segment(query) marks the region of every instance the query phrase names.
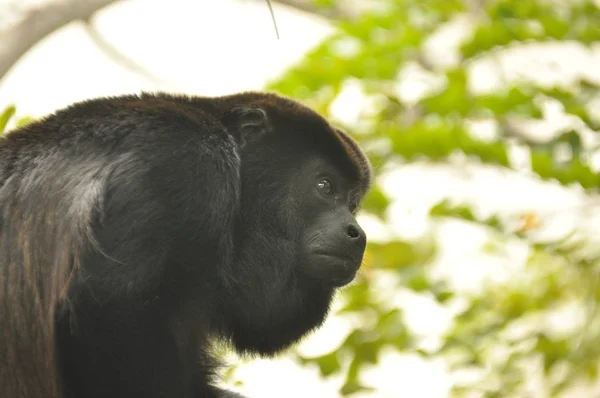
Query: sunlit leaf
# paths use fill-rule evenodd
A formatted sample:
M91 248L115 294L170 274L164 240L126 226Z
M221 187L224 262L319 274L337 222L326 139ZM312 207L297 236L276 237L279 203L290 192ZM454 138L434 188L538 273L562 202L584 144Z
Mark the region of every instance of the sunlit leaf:
M16 107L14 106L8 106L0 115L0 132L4 132L8 123L15 113L16 111Z

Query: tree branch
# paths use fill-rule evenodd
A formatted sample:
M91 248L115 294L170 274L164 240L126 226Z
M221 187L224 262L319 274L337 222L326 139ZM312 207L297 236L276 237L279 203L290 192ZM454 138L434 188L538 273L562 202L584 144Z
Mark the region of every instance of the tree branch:
M347 7L334 6L330 7L320 7L315 5L313 1L309 0L273 0L273 2L279 3L303 12L317 15L328 19L335 20L351 19L356 17L357 15L355 8L351 6L353 2L347 0ZM267 0L253 0L256 1L264 2Z
M84 21L84 28L89 37L99 49L105 53L105 55L114 60L118 64L128 70L138 74L154 84L163 85L168 85L169 83L142 66L126 55L121 52L102 36L90 19Z
M48 0L38 5L25 9L22 16L17 22L7 24L0 28L0 80L4 77L17 61L32 47L46 36L63 26L74 21L80 20L86 23L86 29L92 40L110 57L121 63L126 67L154 82L162 81L117 51L96 32L89 22L93 14L106 6L120 0ZM334 20L351 19L356 17L356 9L350 6L353 1L348 0L347 7L336 6L327 8L315 6L311 0L272 0L298 10ZM255 1L266 2L266 0L253 0Z
M89 19L93 13L118 0L56 0L45 2L27 9L20 20L12 24L8 24L0 29L0 80L20 58L34 45L49 34L72 21Z

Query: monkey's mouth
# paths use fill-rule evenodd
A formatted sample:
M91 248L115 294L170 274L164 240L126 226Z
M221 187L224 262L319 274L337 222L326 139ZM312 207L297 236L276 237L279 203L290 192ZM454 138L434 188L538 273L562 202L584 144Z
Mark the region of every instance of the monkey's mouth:
M354 280L361 262L347 256L343 256L321 252L316 254L321 257L323 257L327 260L326 264L329 271L320 277L325 282L336 288L345 286Z

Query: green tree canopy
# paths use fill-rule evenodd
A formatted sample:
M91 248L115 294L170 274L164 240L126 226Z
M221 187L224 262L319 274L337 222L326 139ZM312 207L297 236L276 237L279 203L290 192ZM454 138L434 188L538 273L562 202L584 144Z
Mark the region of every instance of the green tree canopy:
M416 164L444 166L458 163L492 168L500 173L520 175L580 192L593 204L600 179L593 162L598 149L594 135L600 127L597 109L600 79L585 74L549 83L526 77L514 78L503 72L503 57L510 51L544 45L573 45L588 53L600 39L600 11L593 1L486 0L471 2L455 0L398 0L369 2L368 10L358 19L339 23L339 30L283 76L270 84L269 88L303 100L330 117L335 117L335 103L350 85L359 88L362 100L359 117L343 125L367 150L379 174ZM317 364L324 376L343 371L347 379L340 392L345 395L371 388L361 381L361 372L371 364L377 364L384 349L416 353L426 358L443 357L456 377L452 396L556 396L574 386L597 381L600 329L595 309L598 301L598 254L592 241L596 232L583 228L583 221L575 222L574 228L551 240L536 232L551 220L553 212L505 210L482 216L474 203L449 197L430 207L431 228L419 239L370 242L365 269L359 281L344 291L341 313L351 313L363 319L376 319L352 330L340 347L325 356L307 358L297 354L303 363ZM435 228L449 219L460 220L481 228L490 239L479 251L510 261L506 251L514 243L526 248L527 256L517 276L501 283L486 283L478 293L455 292L448 280L434 273L432 265L437 257ZM446 308L460 307L438 347L425 349L420 338L407 326L403 310L386 302L376 290L376 281L395 277L396 287L430 297ZM430 47L445 27L467 23L467 32L457 43L455 60L444 63ZM378 219L384 224L389 223L391 197L380 179L364 204L363 213ZM402 96L403 73L410 67L419 70L431 83L418 98ZM538 123L547 120L547 104L558 104L573 122L540 137ZM501 84L489 91L474 86L474 66L486 62L494 66ZM570 308L571 318L561 317L571 328L549 327L559 309ZM493 127L493 138L484 138L471 125L484 121ZM541 375L546 390L530 391L530 380ZM525 168L515 160L515 147L526 153L528 161ZM461 382L459 376L469 370L478 376ZM323 6L341 6L342 0L324 2ZM591 209L576 209L583 220ZM520 200L518 190L506 193ZM408 375L394 375L400 384Z

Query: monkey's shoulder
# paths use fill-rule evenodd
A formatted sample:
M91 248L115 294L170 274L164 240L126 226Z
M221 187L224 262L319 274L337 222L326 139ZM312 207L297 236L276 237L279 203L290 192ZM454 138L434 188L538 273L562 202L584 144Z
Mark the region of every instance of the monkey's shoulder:
M104 97L78 102L9 132L0 139L0 183L13 174L20 175L34 167L47 169L62 163L63 168L71 164L82 164L94 159L103 159L102 164L118 159L125 153L129 159L136 158L151 159L177 156L180 151L212 153L216 156L237 159L234 140L212 110L208 101L206 106L197 106L189 98L166 95L128 95L117 97Z
M79 102L38 119L27 125L7 133L4 140L0 141L0 152L5 151L11 152L15 151L34 152L74 148L81 153L88 147L97 152L103 148L114 149L115 145L125 144L129 141L137 145L141 142L151 143L171 140L186 134L200 135L196 138L210 140L211 135L226 136L225 127L211 111L210 107L197 107L186 97L170 96L171 95L132 95L96 98Z

